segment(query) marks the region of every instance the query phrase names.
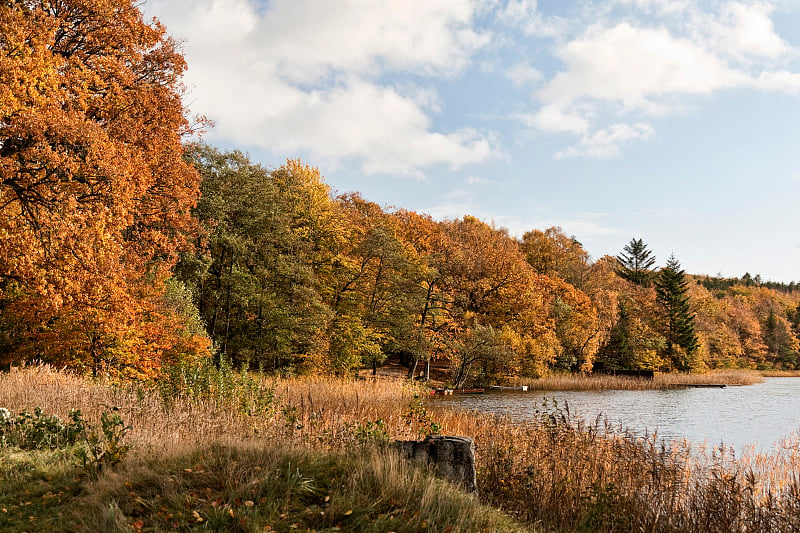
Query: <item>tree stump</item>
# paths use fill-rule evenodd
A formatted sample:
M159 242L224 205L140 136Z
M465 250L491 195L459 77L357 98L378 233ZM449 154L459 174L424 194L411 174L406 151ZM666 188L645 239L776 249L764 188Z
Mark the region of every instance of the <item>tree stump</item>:
M465 490L469 492L476 492L475 449L473 439L468 437L454 436L428 436L424 441L397 441L393 443L394 447L402 455L411 461L426 465L432 465L437 476L460 485Z

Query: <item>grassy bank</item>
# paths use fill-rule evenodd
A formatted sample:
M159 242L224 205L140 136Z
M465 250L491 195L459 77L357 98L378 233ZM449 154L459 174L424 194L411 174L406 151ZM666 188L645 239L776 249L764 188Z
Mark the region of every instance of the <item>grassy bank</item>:
M120 416L133 427L125 437L133 448L119 465L92 472L78 465L70 450L34 451L0 447L0 523L0 530L167 531L171 530L302 531L511 531L515 530L574 531L759 531L800 529L800 484L795 473L800 464L796 443L788 442L784 450L771 455L747 454L736 460L728 450L692 450L686 445L661 446L656 440L609 434L606 427L583 424L562 411L542 412L537 422L518 426L489 416L453 411L414 397L420 391L400 381L351 381L328 379L262 380L234 373L212 379L183 377L156 388L106 386L41 367L0 375L0 405L17 412L37 406L66 418L70 408L81 408L88 424L98 424L104 405L118 405ZM434 432L475 437L480 501L399 461L383 447L391 439L419 438Z
M137 531L347 531L372 532L403 531L527 531L503 513L481 504L476 497L459 491L419 469L409 468L387 450L372 449L365 453L322 452L262 443L193 446L148 457L138 454L96 479L87 477L64 454L21 453L0 453L0 504L5 510L0 518L0 530L64 532L83 531L114 533Z

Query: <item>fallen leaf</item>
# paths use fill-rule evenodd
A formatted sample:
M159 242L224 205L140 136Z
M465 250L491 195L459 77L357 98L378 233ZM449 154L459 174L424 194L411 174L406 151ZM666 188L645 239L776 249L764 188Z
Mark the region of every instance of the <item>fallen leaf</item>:
M349 510L344 513L344 516L347 516L351 515L353 511L351 510Z
M247 507L252 507L254 506L254 502L250 500L248 500L244 502L244 505Z

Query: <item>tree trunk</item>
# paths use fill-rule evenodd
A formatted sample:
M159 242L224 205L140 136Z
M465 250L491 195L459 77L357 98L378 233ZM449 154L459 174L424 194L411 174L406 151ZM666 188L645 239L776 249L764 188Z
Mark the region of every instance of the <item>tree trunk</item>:
M407 378L411 380L415 377L416 368L417 368L418 361L417 357L414 357L408 371Z

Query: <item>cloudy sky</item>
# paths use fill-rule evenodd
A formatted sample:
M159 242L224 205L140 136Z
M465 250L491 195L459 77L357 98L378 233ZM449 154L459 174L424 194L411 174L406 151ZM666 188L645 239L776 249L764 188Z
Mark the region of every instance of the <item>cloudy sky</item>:
M581 241L594 258L618 253L633 236L645 239L662 265L672 252L690 273L740 275L747 271L777 281L800 279L800 0L767 1L677 0L255 0L148 0L144 10L164 22L170 34L182 40L188 62L186 103L194 114L203 114L216 123L205 140L222 148L238 148L269 168L296 157L319 167L329 184L339 192L356 190L372 201L427 212L441 219L470 213L519 235L530 229L558 226Z

